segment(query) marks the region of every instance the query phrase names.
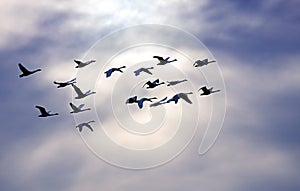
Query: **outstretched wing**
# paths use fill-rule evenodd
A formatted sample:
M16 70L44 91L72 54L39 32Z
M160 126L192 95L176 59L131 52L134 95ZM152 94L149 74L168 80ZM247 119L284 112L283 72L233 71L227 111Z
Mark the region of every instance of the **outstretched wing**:
M76 78L73 79L66 82L64 83L70 84L68 83L73 83L76 79Z
M79 64L83 63L82 62L78 60L74 60L75 63L79 65Z
M148 81L141 87L145 87L143 86L147 85L151 84L151 81Z
M35 106L35 108L39 109L40 113L43 115L47 115L48 113L44 107L40 106Z
M163 57L157 56L153 56L153 58L155 58L159 60L160 61L164 61Z
M28 73L29 72L20 62L18 65L20 70L24 73Z
M206 86L201 87L198 91L201 90L205 92L209 91L208 90Z
M163 59L166 61L168 61L170 57L165 58L167 59Z
M93 133L93 128L91 127L92 126L87 123L84 125L91 130Z
M77 107L77 108L81 110L84 106L86 104L82 104Z
M153 81L153 84L155 84L159 83L159 79L157 79Z
M110 77L113 71L114 70L110 69L104 72L106 74L106 78Z
M77 94L79 96L85 95L82 93L82 92L76 85L72 84L72 86Z
M141 109L143 107L144 99L140 99L139 101L138 99L138 107Z
M75 111L79 111L79 108L74 105L75 104L70 103L69 104L73 110L73 111L77 112Z
M144 72L149 74L152 75L152 72L149 71L149 69L145 69L145 67L143 71L144 71Z
M181 93L177 96L180 96L178 97L186 101L187 103L192 104L192 101L188 98L187 94L183 93Z

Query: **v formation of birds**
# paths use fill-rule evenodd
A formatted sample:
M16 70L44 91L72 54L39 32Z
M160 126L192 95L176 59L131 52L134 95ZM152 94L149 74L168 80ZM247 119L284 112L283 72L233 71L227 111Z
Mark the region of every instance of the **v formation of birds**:
M70 80L65 82L60 82L54 81L53 83L59 88L63 88L68 86L72 86L77 95L74 99L81 99L96 93L90 90L83 92L80 88L75 85L76 81L76 77ZM169 99L165 97L158 101L151 104L150 103L150 107L153 107L173 102L177 104L180 98L181 99L192 105L192 101L188 97L189 94L193 94L193 92L189 92L187 93L176 93L173 97ZM188 81L186 79L163 82L157 79L153 81L148 81L143 85L143 89L146 85L146 89L152 89L164 84L167 84L167 86L171 86ZM152 102L158 97L145 97L139 98L135 95L127 99L125 103L128 104L132 104L137 103L138 107L142 109L145 101ZM24 66L20 62L18 65L21 72L23 73L18 76L21 78L32 75L35 73L42 71L41 69L29 70ZM72 110L70 113L72 114L84 112L90 110L90 108L84 108L84 103L77 106L70 102L69 104ZM42 106L38 105L34 107L39 110L40 114L38 117L47 117L59 115L58 113L52 113ZM118 72L122 73L126 66L119 67L115 67L111 68L104 72L104 73L108 79L114 72ZM160 62L156 65L165 65L169 63L177 61L177 59L170 60L169 61L170 57L164 58L160 56L152 56ZM94 131L90 123L96 122L93 120L87 122L83 122L75 126L79 129L80 133L84 127L88 128L90 131ZM208 88L204 86L197 91L202 91L201 96L208 95L215 93L221 90L213 90L213 88ZM142 72L152 75L151 70L155 68L153 67L146 68L142 67L134 71L135 76L141 75ZM73 60L77 64L75 68L82 68L87 66L93 63L97 60L90 60L85 62L78 60ZM193 65L195 67L201 67L209 64L215 62L214 60L208 62L208 58L203 60L196 60Z

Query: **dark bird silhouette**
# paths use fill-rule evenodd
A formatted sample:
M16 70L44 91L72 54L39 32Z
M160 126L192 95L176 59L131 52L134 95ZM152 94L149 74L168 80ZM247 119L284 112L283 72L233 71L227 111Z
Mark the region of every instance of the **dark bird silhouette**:
M171 86L176 85L183 82L188 81L185 79L183 80L169 81L166 82L168 83L167 86Z
M78 65L74 68L82 68L94 62L96 62L96 60L92 60L84 62L78 60L74 60L74 62Z
M75 91L77 95L78 96L74 98L77 99L81 99L88 96L89 95L97 93L95 92L91 92L91 90L86 91L88 92L83 93L76 85L72 84L71 84Z
M202 90L204 92L200 94L201 96L205 95L209 95L213 93L220 92L220 90L213 90L213 87L209 88L209 90L206 86L202 86L204 87L201 87L198 91Z
M73 79L66 82L58 82L54 81L53 83L59 86L56 87L59 88L65 87L72 84L76 83L75 79L76 81L76 78Z
M158 106L164 104L168 102L164 102L167 100L167 97L164 98L157 102L150 104L150 107Z
M84 106L84 104L79 105L78 107L71 103L68 104L71 106L71 107L73 111L69 112L72 113L78 113L83 112L88 110L92 110L90 108L82 109Z
M146 101L152 102L153 99L157 99L156 97L148 98L142 98L138 100L137 97L138 96L134 96L132 97L127 99L126 104L130 104L137 103L139 108L141 108L139 109L143 108L143 103Z
M83 127L87 127L89 129L93 132L94 131L90 124L88 123L92 123L96 121L92 120L90 121L78 124L76 127L77 128L78 128L81 133L83 129Z
M172 98L167 101L167 103L169 103L173 101L176 103L174 104L177 104L179 99L183 99L185 101L190 104L192 104L192 101L188 98L188 94L194 94L191 92L187 93L181 93L175 94Z
M27 69L20 63L18 64L20 71L21 69L22 74L19 75L20 78L31 75L39 71L41 71L41 69L38 69L31 71Z
M205 59L203 60L198 60L194 62L193 66L195 67L199 67L207 65L210 63L217 62L215 60L209 61L207 60L209 59Z
M134 71L135 75L135 76L139 76L141 72L144 72L149 74L152 75L152 72L150 72L150 69L154 69L154 67L145 68L141 67L143 68L139 68L138 70Z
M155 58L159 60L159 63L156 65L164 65L168 63L170 63L176 61L177 61L177 59L169 60L170 57L168 57L164 59L163 57L157 56L153 56L153 58Z
M39 110L41 114L37 117L48 117L56 115L60 115L57 113L51 114L49 110L48 113L45 108L41 106L35 106L35 108L39 109Z
M143 88L146 84L147 85L146 89L149 89L154 88L160 85L164 84L164 82L159 83L159 79L155 79L157 80L152 81L154 82L148 81L143 85Z
M111 76L113 72L118 71L122 73L124 72L120 69L126 68L126 66L121 66L123 67L116 68L112 68L104 72L106 74L106 78L110 77Z

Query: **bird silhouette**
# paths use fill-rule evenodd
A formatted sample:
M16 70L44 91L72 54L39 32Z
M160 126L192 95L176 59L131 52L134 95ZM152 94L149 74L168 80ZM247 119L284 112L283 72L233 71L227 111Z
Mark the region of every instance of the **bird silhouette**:
M54 81L53 83L59 86L56 87L59 88L65 87L72 84L76 83L75 79L76 81L76 78L73 79L66 82L58 82Z
M165 83L163 82L159 83L159 79L155 79L157 80L152 81L154 82L148 81L143 85L143 88L146 84L147 85L146 89L151 89L163 84Z
M133 96L133 97L127 99L126 104L130 104L137 103L139 108L141 108L139 109L143 108L143 103L146 101L152 102L153 99L158 99L155 97L149 98L145 98L137 99L137 96Z
M154 69L154 67L145 68L141 67L143 68L139 68L138 70L134 71L135 75L135 76L139 76L141 72L144 72L149 74L152 75L152 72L150 72L150 69Z
M213 90L213 87L209 88L206 87L206 86L202 86L204 87L201 87L198 91L202 90L204 92L200 94L201 96L205 95L209 95L213 93L219 92L222 90Z
M217 62L214 60L208 61L208 59L203 59L205 60L198 60L194 62L193 66L195 67L199 67L207 65L210 63Z
M90 121L81 123L76 126L76 128L78 128L81 133L83 129L83 127L87 127L89 129L93 132L94 131L90 124L88 123L92 123L96 121L92 120Z
M185 79L181 80L169 81L166 82L168 83L167 86L171 86L176 85L183 82L188 81Z
M176 61L177 61L177 59L169 60L170 57L168 57L164 59L163 57L157 56L153 56L153 58L155 58L159 60L159 63L156 65L164 65L168 63L170 63Z
M78 107L71 103L68 104L71 106L71 107L73 111L69 112L72 113L78 113L83 112L88 110L92 110L90 108L82 109L84 106L84 104L79 105Z
M74 60L74 62L78 65L74 68L82 68L94 62L96 62L96 60L92 60L84 62L78 60Z
M39 109L39 110L41 114L37 117L48 117L52 116L59 115L58 113L51 114L49 110L48 113L45 108L41 106L35 106L35 108Z
M167 100L167 97L164 98L157 102L150 104L150 107L158 106L164 104L168 102L164 102Z
M121 66L123 67L113 68L112 68L104 72L106 74L106 78L110 77L111 76L113 72L118 71L122 73L124 72L120 69L126 68L126 66Z
M192 104L192 101L188 98L188 94L193 94L193 92L188 92L190 93L181 93L175 94L172 98L167 101L167 103L169 103L173 101L176 103L174 104L177 104L179 99L183 99L185 101L190 104Z
M18 66L22 73L22 74L19 75L20 78L31 75L39 71L41 71L41 69L38 69L31 71L27 69L20 63L19 62Z
M71 84L75 91L77 95L75 98L76 99L81 99L88 96L92 94L94 94L97 92L91 92L91 90L86 91L88 92L83 93L76 85L72 84Z

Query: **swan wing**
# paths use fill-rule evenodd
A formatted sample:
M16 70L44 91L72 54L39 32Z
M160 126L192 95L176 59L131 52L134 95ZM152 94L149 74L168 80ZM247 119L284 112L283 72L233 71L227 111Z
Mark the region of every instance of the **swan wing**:
M79 96L85 95L82 93L82 92L76 85L72 84L72 86L77 94Z
M44 107L40 106L35 106L38 110L39 108L40 113L43 115L48 115L48 113Z
M68 84L73 82L77 79L75 78L72 79L68 81L64 83L67 83Z
M79 108L74 105L75 104L69 103L70 107L74 110L73 111L77 112L75 111L79 111Z
M168 61L170 57L165 58L167 59L163 59L166 61Z
M18 65L20 70L24 73L28 73L29 72L20 62Z
M86 104L84 104L82 104L77 107L80 111L85 105Z
M153 56L153 58L155 58L159 60L160 61L164 61L163 57L157 56Z
M82 64L82 61L76 60L74 60L75 63L79 65Z

